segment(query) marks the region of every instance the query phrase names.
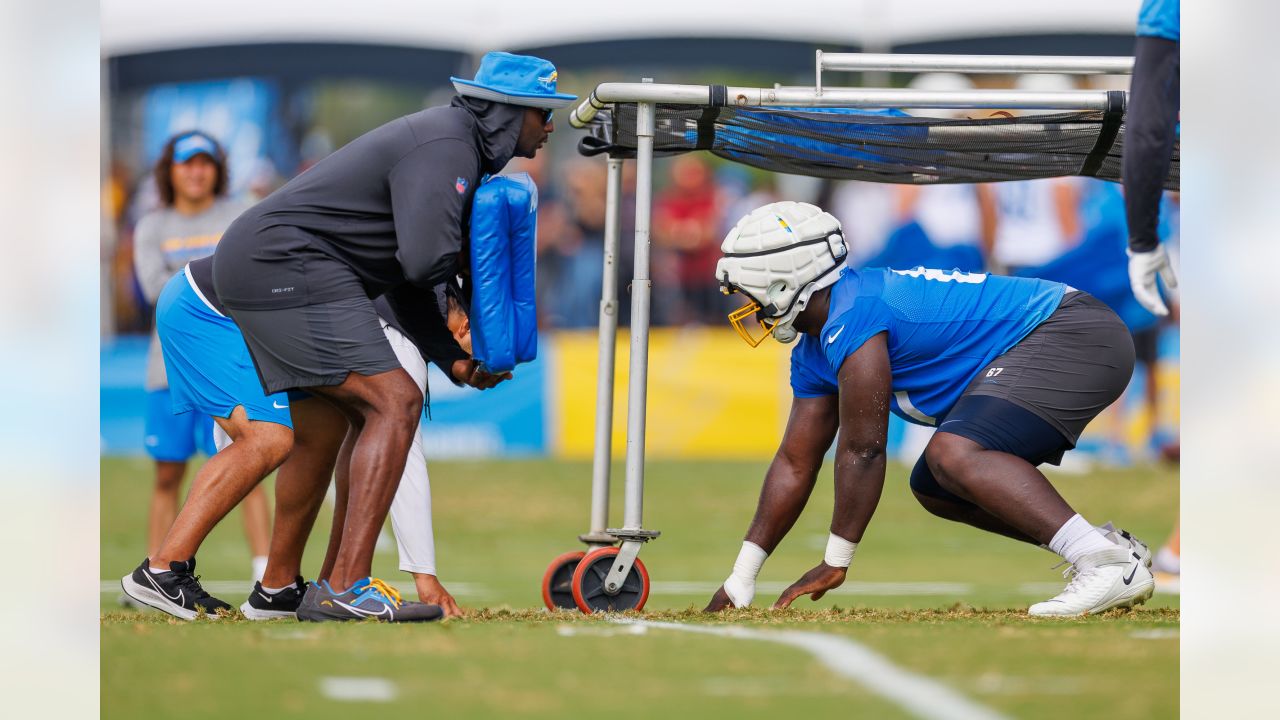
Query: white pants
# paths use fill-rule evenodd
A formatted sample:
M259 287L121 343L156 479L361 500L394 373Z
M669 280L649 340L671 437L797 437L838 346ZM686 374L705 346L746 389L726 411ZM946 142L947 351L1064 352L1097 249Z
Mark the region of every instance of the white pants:
M390 511L400 559L399 569L406 572L437 575L436 567L432 520L430 488L419 418L403 474ZM382 321L383 330L402 367L409 373L425 397L427 373L427 365L418 349L399 331ZM214 439L219 452L232 443L231 438L215 422Z
M420 415L399 487L393 501L390 512L399 553L399 570L412 573L437 574L435 557L429 480L421 433ZM404 335L383 321L384 332L402 366L410 374L425 398L427 375L427 365L419 350Z

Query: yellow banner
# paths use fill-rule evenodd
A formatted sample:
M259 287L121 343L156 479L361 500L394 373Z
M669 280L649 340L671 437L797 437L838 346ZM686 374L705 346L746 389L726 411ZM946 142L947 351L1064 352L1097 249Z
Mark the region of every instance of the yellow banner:
M646 451L648 458L707 458L768 459L778 446L789 408L789 348L771 340L752 350L729 327L721 328L661 328L650 331ZM596 332L559 332L553 337L554 359L548 368L553 400L550 446L556 457L590 459L593 452L597 385L598 339ZM627 386L629 375L629 329L620 327L616 351L612 450L615 458L625 455Z

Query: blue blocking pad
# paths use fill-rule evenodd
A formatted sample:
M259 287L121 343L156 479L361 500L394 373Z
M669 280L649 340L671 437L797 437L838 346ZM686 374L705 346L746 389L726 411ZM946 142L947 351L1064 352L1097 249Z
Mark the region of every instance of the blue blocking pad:
M537 187L527 173L489 177L474 194L471 217L471 257L472 295L470 316L474 359L491 374L511 371L516 365L534 360L537 354L537 323L535 298Z

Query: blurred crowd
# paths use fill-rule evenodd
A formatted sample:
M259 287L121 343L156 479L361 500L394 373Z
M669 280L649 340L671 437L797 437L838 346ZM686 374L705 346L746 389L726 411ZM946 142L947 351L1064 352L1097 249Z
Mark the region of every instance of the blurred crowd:
M658 326L717 325L737 304L720 293L713 273L721 241L737 220L755 207L780 199L799 199L819 204L841 220L850 249L850 266L930 267L1039 276L1068 282L1103 298L1139 333L1152 331L1157 321L1134 303L1124 276L1126 231L1120 186L1103 181L1076 177L971 185L909 186L852 181L824 181L802 185L804 197L778 191L776 176L702 154L688 154L656 161L651 237L652 323ZM606 208L606 161L602 158L539 158L513 161L506 172L528 172L539 186L538 293L541 327L548 329L582 329L596 326L601 292ZM132 236L138 220L161 204L152 172L133 178L118 164L106 178L103 206L117 228L107 261L114 287L113 310L118 332L141 332L150 329L150 311L134 273ZM618 266L622 321L625 325L630 313L627 290L632 273L635 188L635 163L624 163ZM248 183L237 198L248 203L261 199L285 181L277 172ZM1177 196L1167 198L1163 233L1176 249L1178 216ZM299 172L315 162L308 155Z
M1116 309L1135 332L1150 331L1157 321L1135 304L1124 277L1126 232L1120 185L1084 178L1065 178L976 185L902 186L875 183L826 181L763 172L698 152L656 160L651 233L652 323L658 326L717 325L737 303L721 295L713 275L720 243L734 223L753 208L780 199L813 202L840 218L851 249L849 265L915 266L1034 275L1067 282L1095 294ZM576 156L573 133L562 122L549 153L510 163L505 172L528 172L539 186L538 295L541 327L549 329L585 329L597 324L601 291L605 219L606 160ZM134 275L133 232L138 220L161 205L149 158L136 158L132 165L116 158L106 172L104 188L104 285L112 294L104 300L104 314L114 332L149 331L151 310ZM315 118L271 160L261 154L240 168L231 152L232 200L255 202L329 153L357 128L327 128ZM635 182L634 162L624 166L618 268L621 321L626 325L630 312L628 288L632 273ZM1051 74L1017 78L979 77L976 87L1017 87L1023 90L1062 90L1080 87L1080 80ZM958 90L975 87L974 80L957 75L932 73L917 76L909 85L920 90ZM1165 235L1176 249L1177 201L1167 198ZM341 125L344 114L315 112ZM1089 81L1108 88L1124 78ZM397 104L388 102L379 112L396 112ZM283 156L294 168L277 168ZM375 111L365 122L382 122Z
M1156 319L1135 306L1124 278L1126 233L1120 185L1076 177L972 185L908 186L852 181L825 181L802 186L808 197L781 196L773 175L701 154L688 154L656 161L651 238L651 275L654 285L652 323L659 326L720 324L736 304L721 294L713 275L721 241L737 220L755 207L780 199L799 199L819 204L841 220L850 249L850 266L930 267L1041 276L1069 282L1108 301L1137 333L1156 327ZM540 320L543 328L581 329L596 326L601 292L606 206L606 160L574 157L558 161L541 155L534 160L514 160L506 172L528 172L539 185L538 286ZM160 204L151 172L131 180L120 165L107 177L103 206L116 223L116 239L109 262L116 290L113 302L117 330L124 332L148 330L150 309L133 274L132 234L138 220ZM625 325L630 311L626 292L632 272L635 187L634 162L624 163L618 266L622 321ZM253 203L285 181L274 173L247 185L238 199ZM1166 199L1165 234L1176 248L1178 214L1176 195ZM309 158L298 171L315 162Z

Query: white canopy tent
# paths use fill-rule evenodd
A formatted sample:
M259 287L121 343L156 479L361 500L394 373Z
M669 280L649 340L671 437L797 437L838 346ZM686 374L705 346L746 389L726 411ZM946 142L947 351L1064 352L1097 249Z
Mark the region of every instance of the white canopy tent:
M221 0L214 6L179 4L157 0L103 0L101 7L101 46L104 57L189 47L271 42L352 42L436 48L478 54L494 49L515 49L611 39L700 37L792 40L879 49L933 40L1055 33L1127 34L1134 31L1139 0L1079 0L1069 3L1031 3L1014 0L973 0L961 3L945 0L795 0L784 4L771 0L713 0L696 4L678 0L658 0L640 4L571 2L567 0L490 0L480 3L427 3L404 0L366 0L358 4L334 0Z

